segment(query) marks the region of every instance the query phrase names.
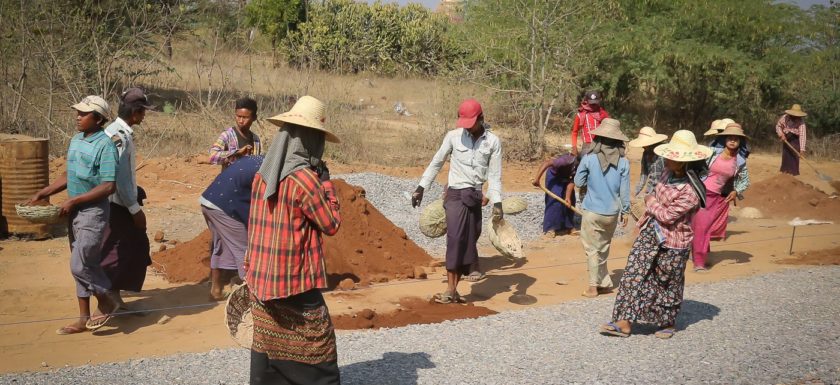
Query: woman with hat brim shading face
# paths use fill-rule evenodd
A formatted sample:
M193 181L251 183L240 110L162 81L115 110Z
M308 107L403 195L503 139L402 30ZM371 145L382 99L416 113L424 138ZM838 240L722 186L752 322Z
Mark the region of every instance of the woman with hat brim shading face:
M76 293L79 309L79 320L59 329L55 332L60 335L74 334L97 329L105 325L111 318L118 305L110 292L111 282L100 264L102 257L102 245L105 229L108 223L110 207L108 197L116 191L116 179L118 155L116 146L104 132L103 126L110 116L108 103L100 96L90 95L71 107L77 111L76 123L79 133L72 137L68 150L66 171L50 185L37 192L27 203L31 204L67 189L69 198L61 204L61 215L69 217L70 263L71 273L76 283ZM98 314L91 317L90 296L96 296Z
M589 287L582 295L588 297L594 297L603 292L609 291L613 286L607 267L611 240L620 220L625 227L630 208L629 187L629 162L626 158L624 144L628 139L620 130L619 120L608 118L592 133L595 137L589 153L582 157L574 179L575 186L587 187L588 191L582 202L583 211L580 237L587 257L589 281Z
M717 134L717 139L712 146L713 154L707 161L707 174L702 177L706 189L705 206L695 216L692 223L694 234L692 253L695 272L705 272L707 268L706 263L706 258L709 252L711 239L724 239L729 210L729 203L737 199L743 199L743 193L748 188L750 183L746 160L749 154L746 148L747 138L739 124L731 123L721 132Z
M248 230L248 245L244 261L245 279L251 293L251 312L254 320L250 375L250 384L340 384L335 334L328 309L320 290L328 287L322 236L336 234L340 225L339 203L328 169L322 159L326 141L339 142L338 138L324 126L326 105L312 96L302 96L290 110L267 120L281 127L253 181Z
M630 335L633 322L653 323L660 328L655 334L658 338L671 338L675 332L675 320L681 306L684 286L684 275L692 241L691 218L702 203L703 191L702 183L692 171L687 171L687 163L708 158L712 151L707 147L698 145L692 131L678 130L669 143L657 146L654 151L665 160L666 169L661 176L654 193L645 197L646 210L644 215L637 224L641 231L633 245L616 296L611 322L601 325L599 333L625 337Z
M776 124L776 134L782 142L782 160L780 172L787 173L795 176L799 174L799 158L806 153L806 126L803 118L808 114L804 112L799 104L794 104L791 108L785 111ZM785 141L792 147L798 151L798 153L789 148Z
M643 153L641 161L641 175L640 180L634 191L634 197L639 195L643 190L646 195L652 193L655 186L664 167L663 159L654 153L654 147L668 139L667 135L659 134L651 127L644 127L640 129L639 136L628 143L632 147L643 148Z

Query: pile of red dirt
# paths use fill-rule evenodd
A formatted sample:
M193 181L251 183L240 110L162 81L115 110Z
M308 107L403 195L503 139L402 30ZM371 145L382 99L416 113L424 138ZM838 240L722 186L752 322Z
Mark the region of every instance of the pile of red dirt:
M350 185L342 180L334 180L341 207L340 211L342 218L341 227L334 237L325 237L325 250L330 283L330 287L335 287L340 280L350 277L355 282L365 286L373 282L383 282L393 279L415 278L415 267L428 266L432 261L431 255L408 238L404 230L395 225L376 209L365 197L365 192L362 188Z
M209 278L210 260L210 250L211 234L209 230L205 230L195 238L187 242L182 243L173 248L169 248L161 252L154 253L152 256L153 261L152 266L154 270L164 275L167 281L174 283L180 283L184 282L195 283L204 281Z
M803 252L798 252L790 258L780 260L776 263L784 264L799 265L840 265L840 247L836 247L834 248L815 251Z
M742 205L758 208L765 217L784 219L791 219L798 217L803 219L840 220L840 198L832 198L824 193L788 174L779 174L751 185L745 193L745 199Z
M349 278L355 283L365 286L373 282L385 282L392 279L419 278L423 266L428 266L432 261L431 256L409 239L403 230L392 223L367 200L363 189L348 184L342 180L333 180L339 197L342 221L338 233L332 237L324 237L327 269L330 288L335 288L339 282ZM153 267L164 275L169 282L199 282L207 279L209 274L209 250L210 234L207 230L193 240L180 244L176 247L153 255Z
M372 310L365 309L353 314L348 314L333 316L332 319L336 329L348 330L355 329L371 329L399 327L409 325L438 323L448 320L476 318L498 313L487 308L470 304L440 304L414 297L400 299L400 308L389 313L379 314Z

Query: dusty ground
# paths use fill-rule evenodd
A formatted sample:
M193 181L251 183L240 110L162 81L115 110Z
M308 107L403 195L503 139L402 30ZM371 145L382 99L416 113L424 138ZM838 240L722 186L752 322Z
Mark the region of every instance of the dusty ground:
M180 352L193 352L234 345L223 325L222 305L207 303L208 284L170 284L151 270L143 293L125 296L132 307L143 309L165 309L140 316L126 316L99 332L60 337L53 332L77 311L67 263L68 240L64 237L40 242L7 240L0 242L0 259L3 263L0 273L0 358L0 372L43 370L58 366L124 360L129 358L165 355ZM526 260L512 260L496 255L494 250L482 249L482 265L490 277L482 282L464 285L460 290L474 305L496 311L513 310L580 299L585 283L585 263L579 241L574 235L526 243ZM218 169L214 166L200 164L194 159L163 158L152 160L138 172L139 183L150 192L146 208L150 235L162 229L167 240L189 241L206 228L198 208L197 197ZM708 274L687 273L687 284L741 277L793 267L776 262L788 257L791 229L786 223L791 217L753 220L738 220L730 224L730 237L724 242L713 242L710 260L713 266ZM364 309L371 309L380 315L395 311L411 301L424 301L443 288L441 271L429 272L429 279L393 281L358 290L333 292L326 295L332 314L352 317ZM835 259L840 242L840 224L799 227L793 249L799 255L824 255ZM533 167L520 164L505 164L503 186L508 191L534 191L529 183ZM751 178L756 182L776 176L779 160L775 155L755 154L750 159ZM358 171L370 171L405 177L418 177L423 167L395 168L335 164L331 166L333 174ZM631 240L626 238L615 240L609 266L615 279L620 276ZM799 179L827 192L835 191L830 185L821 181L805 167ZM840 166L824 162L817 164L821 171L840 181ZM178 306L193 306L180 309L166 309ZM638 159L638 154L631 152L631 159ZM835 249L817 254L813 251Z

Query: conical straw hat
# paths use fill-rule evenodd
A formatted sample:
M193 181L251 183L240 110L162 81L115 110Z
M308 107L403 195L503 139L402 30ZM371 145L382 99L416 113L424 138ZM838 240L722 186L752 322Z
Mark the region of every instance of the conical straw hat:
M639 148L644 147L668 140L668 136L664 134L659 134L651 127L646 126L641 128L639 134L637 138L629 142L629 146Z
M326 108L326 104L315 98L307 95L301 97L289 111L267 119L270 122L278 126L282 127L284 123L291 123L315 129L324 132L326 140L330 142L336 143L340 142L339 138L332 132L324 127Z
M698 144L694 135L691 131L685 130L678 130L673 135L669 143L657 146L654 150L656 154L664 158L680 162L688 162L706 159L712 154L712 150L708 147Z

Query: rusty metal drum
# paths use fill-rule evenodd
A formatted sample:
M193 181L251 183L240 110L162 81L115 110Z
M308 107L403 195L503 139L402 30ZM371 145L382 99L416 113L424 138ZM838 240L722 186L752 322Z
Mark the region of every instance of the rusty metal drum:
M19 217L16 212L15 205L26 201L33 195L49 183L49 139L37 138L21 135L0 134L0 201L2 201L2 218L0 218L0 231L4 234L17 234L43 238L50 236L53 225L39 223L33 223Z

